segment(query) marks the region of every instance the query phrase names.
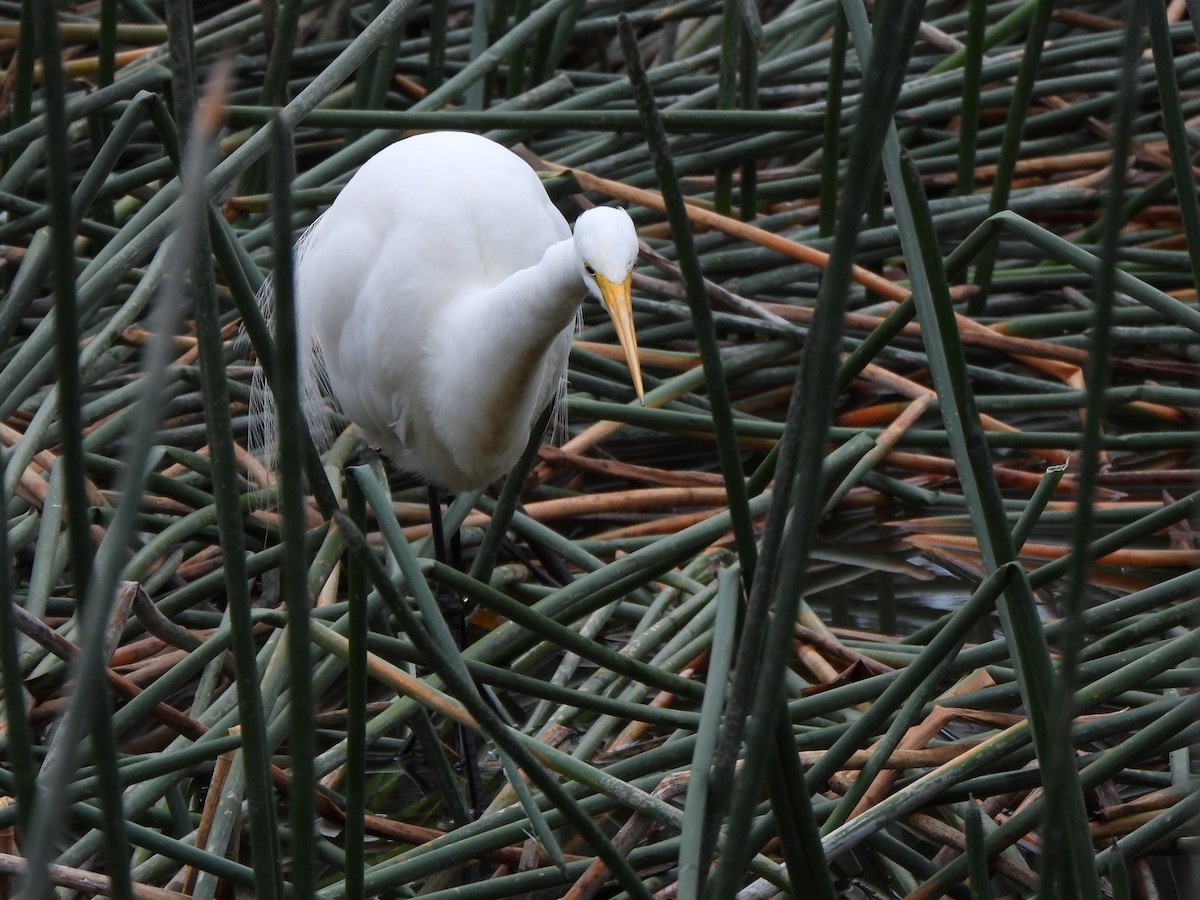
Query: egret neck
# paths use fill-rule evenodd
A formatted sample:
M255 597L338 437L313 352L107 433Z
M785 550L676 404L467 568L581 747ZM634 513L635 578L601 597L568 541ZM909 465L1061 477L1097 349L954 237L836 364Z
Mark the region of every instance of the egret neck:
M460 462L460 468L482 484L504 474L503 462L520 452L528 438L528 424L538 413L534 405L555 391L569 351L577 311L586 296L572 239L550 245L539 264L513 273L501 283L466 302L448 303L430 334L428 359L471 359L472 365L447 368L426 380L426 400L438 438Z

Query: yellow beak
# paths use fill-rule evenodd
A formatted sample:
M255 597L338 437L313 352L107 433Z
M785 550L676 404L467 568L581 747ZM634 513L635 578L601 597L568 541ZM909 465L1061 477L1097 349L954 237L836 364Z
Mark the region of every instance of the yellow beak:
M600 290L603 305L613 322L618 340L624 353L638 399L644 403L644 393L633 318L631 291L632 276L628 274L622 282L616 284L597 273L595 280Z

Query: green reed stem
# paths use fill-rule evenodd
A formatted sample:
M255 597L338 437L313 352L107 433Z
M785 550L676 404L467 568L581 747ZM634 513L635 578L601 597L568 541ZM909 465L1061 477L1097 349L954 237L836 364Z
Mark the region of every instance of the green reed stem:
M986 22L987 3L983 0L970 0L966 41L966 56L963 63L962 84L962 104L960 116L958 164L956 182L956 192L962 196L974 193L976 146L979 128L979 105Z
M86 632L98 638L107 604L82 602L91 580L92 556L89 533L89 508L83 468L78 329L70 197L67 128L64 82L55 7L44 3L30 20L40 45L43 77L47 90L45 119L48 136L49 190L52 207L51 252L53 256L57 321L54 336L54 357L58 372L64 434L60 465L64 467L68 550L80 620L86 622ZM76 744L95 716L95 690L105 688L93 677L85 681L76 680L76 690L55 736L59 751L55 764L43 769L38 779L37 800L24 846L28 868L22 887L38 898L50 890L48 866L59 829L65 796L66 775L73 767ZM95 671L101 665L97 645L91 665L84 669L82 657L76 657L76 674ZM109 854L108 862L119 869L127 865ZM128 877L116 885L127 894ZM120 814L118 810L105 810L105 818Z
M292 247L290 188L293 177L293 150L289 129L278 121L273 125L270 170L275 267L271 282L275 305L275 359L277 383L275 390L279 440L279 485L283 522L282 595L288 611L287 635L288 643L291 782L289 798L293 889L305 897L314 890L315 781L312 763L315 753L315 741L311 717L314 706L309 612L311 605L305 573L308 568L305 541L301 443L298 436L303 428L300 394L299 353L300 339L297 333L294 284L295 270Z
M696 255L682 195L671 158L669 144L660 120L650 83L641 65L636 39L627 20L621 19L620 35L628 72L669 220L686 288L710 402L719 457L744 578L753 570L757 555L753 523L748 510L748 496L740 453L737 445L729 393L701 269Z
M1024 47L1020 69L1009 107L988 209L990 215L1007 208L1017 161L1019 156L1031 99L1036 81L1036 76L1053 6L1055 0L1036 0ZM974 316L981 315L985 309L996 259L994 251L985 251L977 263L974 283L981 289L969 302L968 313Z
M1099 256L1104 265L1098 277L1089 356L1085 372L1088 396L1083 416L1084 442L1080 452L1079 498L1072 528L1073 561L1067 577L1067 591L1063 600L1065 635L1060 644L1056 703L1052 710L1053 755L1047 767L1051 773L1074 768L1075 748L1069 744L1070 705L1079 677L1077 669L1085 638L1080 629L1092 560L1087 550L1092 538L1093 514L1100 463L1098 441L1108 413L1104 393L1109 380L1109 342L1115 290L1114 276L1118 255L1118 239L1124 224L1121 213L1127 164L1129 157L1138 63L1142 46L1140 4L1126 4L1128 37L1114 84L1117 97L1114 119L1110 188L1106 196L1105 219ZM1068 779L1046 778L1046 789L1049 814L1043 836L1046 846L1041 873L1043 890L1080 890L1092 897L1099 897L1087 827L1053 812L1074 802L1065 792L1075 789ZM1075 867L1072 877L1065 870L1068 865Z
M766 759L781 698L782 672L791 638L819 502L813 490L792 490L795 481L806 487L818 483L825 435L831 421L831 398L823 386L832 384L859 223L890 116L879 114L868 119L852 138L848 169L859 176L846 184L837 222L834 251L819 288L817 312L794 388L776 471L776 487L744 621L734 685L716 755L714 784L729 784L748 712L753 726L746 734L746 759ZM871 53L864 84L864 103L877 111L893 110L923 6L922 2L883 8L879 26L886 38L883 51ZM749 823L761 772L744 770L731 802L726 792L710 799L710 817L706 825L711 840L729 802L727 849L706 888L706 896L723 896L731 891L746 850ZM806 867L809 873L827 872L822 853L811 845L817 829L810 810L796 809L801 828L808 833ZM812 891L820 896L833 896L832 882L820 878ZM789 518L788 555L778 554ZM861 59L868 55L868 46L855 42ZM768 610L777 627L767 630ZM846 5L847 17L857 7Z

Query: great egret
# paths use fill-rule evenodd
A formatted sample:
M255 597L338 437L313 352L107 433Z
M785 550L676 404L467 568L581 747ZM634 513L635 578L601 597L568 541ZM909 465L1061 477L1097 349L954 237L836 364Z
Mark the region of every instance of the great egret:
M579 307L589 294L610 314L639 398L643 395L631 305L631 274L639 251L632 219L622 210L600 207L583 212L573 234L529 165L499 144L474 134L443 132L412 137L389 146L366 162L296 246L295 297L305 416L312 431L321 439L329 432L321 396L322 376L334 398L370 443L384 450L402 468L429 482L431 516L439 558L446 558L436 488L459 492L484 486L510 470L526 445L534 419L565 387L567 360ZM260 372L254 390L259 436L268 452L273 452L273 399ZM459 729L474 808L481 807L481 791L470 732ZM466 641L462 604L451 596L438 596L460 646ZM269 285L261 298L268 314L271 306Z
M325 428L316 395L321 364L331 394L369 442L385 451L401 468L454 493L486 485L509 470L525 447L534 419L563 386L574 325L580 305L590 294L610 314L639 398L643 393L631 307L631 276L639 245L631 219L623 210L601 207L587 210L577 219L574 236L529 165L509 150L479 135L438 131L395 142L369 159L297 244L296 281L297 331L302 348L306 416L315 432ZM258 417L268 429L274 416Z

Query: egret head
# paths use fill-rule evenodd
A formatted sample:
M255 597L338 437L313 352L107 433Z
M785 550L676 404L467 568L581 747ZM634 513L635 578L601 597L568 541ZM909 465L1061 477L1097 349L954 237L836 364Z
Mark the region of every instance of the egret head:
M612 319L619 342L624 352L638 398L643 399L643 389L633 320L631 294L632 271L638 257L638 240L632 220L624 210L610 207L597 207L586 211L575 221L574 242L583 281L590 295L601 303Z

